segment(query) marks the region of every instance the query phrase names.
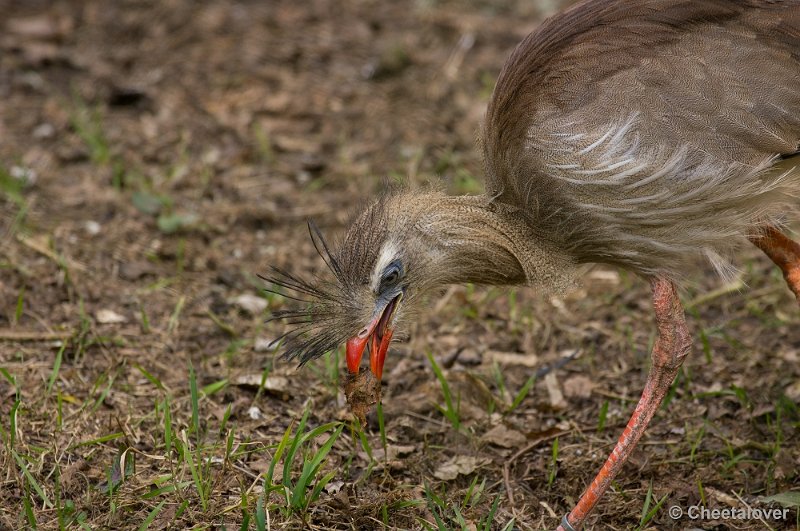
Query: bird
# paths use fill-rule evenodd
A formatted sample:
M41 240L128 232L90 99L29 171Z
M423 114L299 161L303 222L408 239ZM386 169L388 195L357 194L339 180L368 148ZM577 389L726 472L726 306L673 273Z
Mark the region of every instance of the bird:
M310 237L330 272L310 279L277 267L268 279L279 293L293 292L302 305L273 314L288 324L282 339L285 357L303 364L344 344L348 371L358 373L364 351L369 350L370 370L379 381L395 330L405 327L425 310L427 298L451 284L527 286L547 292L569 289L591 264L605 264L632 272L649 283L657 330L644 390L614 449L572 509L561 520L557 531L578 531L623 466L663 400L693 345L678 290L699 262L708 262L723 279L735 273L736 250L750 242L762 250L782 271L789 288L800 301L800 246L788 236L786 227L800 193L800 170L795 169L800 153L800 0L587 0L547 19L513 50L499 74L479 133L485 173L485 193L452 197L439 190L392 190L367 203L336 245L329 245L318 227L309 222Z

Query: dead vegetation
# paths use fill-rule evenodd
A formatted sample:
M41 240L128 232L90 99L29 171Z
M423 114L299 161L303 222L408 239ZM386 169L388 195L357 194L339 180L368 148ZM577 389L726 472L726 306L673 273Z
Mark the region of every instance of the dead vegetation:
M472 193L480 187L481 165L473 142L487 97L508 51L560 2L417 1L169 2L32 1L4 6L0 39L0 527L14 529L146 528L357 529L553 529L608 453L641 391L654 329L646 283L616 271L592 270L573 293L548 297L528 291L456 287L431 303L431 314L387 356L382 406L366 416L363 431L353 422L340 387L340 353L335 352L300 371L280 360L268 344L283 331L281 323L263 324L267 315L292 301L264 293L257 275L273 264L306 275L324 271L306 232L305 219L313 217L327 234L337 235L359 201L394 180L418 187L440 175L450 192ZM742 251L740 281L722 288L710 272L698 270L684 295L697 344L663 410L595 515L596 529L670 528L797 529L800 452L800 317L779 273L755 249ZM671 521L667 506L780 507L763 498L776 495L791 509L787 521Z

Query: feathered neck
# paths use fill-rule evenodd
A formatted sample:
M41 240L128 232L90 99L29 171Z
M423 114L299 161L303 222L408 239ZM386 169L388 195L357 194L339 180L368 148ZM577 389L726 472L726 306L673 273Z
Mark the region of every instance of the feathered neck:
M473 283L495 285L533 285L550 289L558 289L569 286L574 268L570 259L536 235L535 230L522 215L493 202L486 195L470 196L449 196L439 193L421 195L409 192L394 202L399 211L415 217L414 227L426 241L436 265L438 283L445 284Z

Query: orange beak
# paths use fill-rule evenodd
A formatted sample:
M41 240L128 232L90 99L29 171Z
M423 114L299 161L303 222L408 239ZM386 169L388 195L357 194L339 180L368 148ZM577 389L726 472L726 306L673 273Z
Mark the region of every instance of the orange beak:
M348 369L351 373L358 374L364 350L368 342L372 339L370 350L370 368L377 379L381 379L384 364L389 345L394 331L389 325L397 304L402 296L398 296L388 303L379 316L375 317L358 335L348 340L346 344L346 358Z

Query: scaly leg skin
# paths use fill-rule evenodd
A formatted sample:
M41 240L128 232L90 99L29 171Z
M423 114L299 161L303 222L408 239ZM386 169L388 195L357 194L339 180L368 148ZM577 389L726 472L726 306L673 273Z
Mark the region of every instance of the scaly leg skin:
M662 278L651 279L651 286L658 331L658 336L651 354L652 364L642 395L626 427L602 468L570 513L564 517L556 531L578 531L629 457L664 398L677 375L679 369L691 348L691 339L686 325L684 312L673 283L669 280Z
M800 244L789 238L772 225L767 227L749 237L750 241L759 248L780 268L789 287L800 302Z

